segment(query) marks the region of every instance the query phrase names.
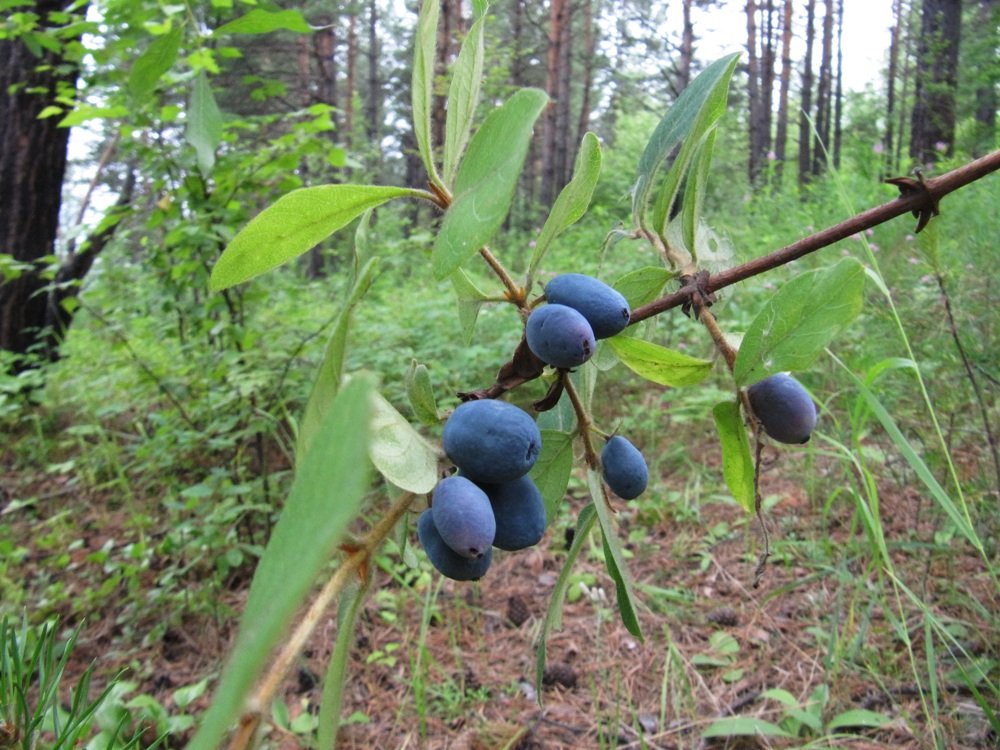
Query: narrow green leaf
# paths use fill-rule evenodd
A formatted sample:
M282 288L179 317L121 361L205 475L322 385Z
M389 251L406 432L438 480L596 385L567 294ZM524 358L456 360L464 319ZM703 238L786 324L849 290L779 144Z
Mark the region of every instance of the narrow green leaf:
M215 162L215 151L222 139L223 124L221 111L219 109L206 74L202 71L195 79L189 102L185 132L185 141L195 148L199 169L204 177L209 175Z
M489 296L479 288L470 276L462 269L457 269L450 278L457 297L459 320L463 335L463 341L467 344L472 341L479 312L483 304L489 300Z
M661 346L647 341L620 334L606 340L623 363L641 377L656 383L672 387L680 387L700 383L709 375L712 365L711 361L699 359Z
M490 114L472 138L455 180L455 198L445 215L433 249L432 262L435 275L440 280L450 275L489 241L502 224L510 208L519 176L530 144L533 126L549 98L543 91L528 88L519 90L503 105Z
M865 273L863 265L854 258L844 258L833 266L803 273L787 282L768 301L755 318L744 335L734 367L735 381L741 386L755 383L776 372L805 370L815 361L829 342L858 315L862 307Z
M539 700L543 694L543 681L546 659L546 643L548 634L561 627L562 610L573 568L597 520L594 504L590 504L583 509L578 518L572 543L554 587L549 597L549 604L538 635L536 657L536 689Z
M131 113L125 105L119 105L108 107L96 107L84 104L80 104L59 121L58 127L71 127L80 125L92 119L118 119L126 117Z
M541 433L542 437L542 449L530 474L541 492L546 512L546 516L550 523L556 518L560 506L563 501L573 467L573 442L571 434L555 430L543 429Z
M892 719L880 713L864 709L852 709L840 713L833 717L826 726L826 731L831 732L844 728L879 728L891 723Z
M413 127L418 150L428 175L433 180L438 179L431 138L431 118L434 90L437 30L439 18L440 0L424 0L418 18L414 48L414 57L411 83Z
M358 377L344 387L323 422L311 450L300 458L290 493L255 573L235 644L216 693L197 733L188 746L189 750L214 750L219 747L223 736L244 709L245 701L278 640L305 599L320 571L330 559L349 523L356 517L369 482L366 426L369 420L372 386L367 379Z
M317 746L321 748L335 748L337 735L339 730L343 691L349 658L354 645L354 637L355 625L371 581L370 577L364 586L354 586L343 593L338 609L337 636L330 656L324 680L319 712L317 732Z
M438 410L429 371L426 365L412 360L405 377L405 382L409 401L414 414L419 421L428 425L438 425L439 421Z
M727 485L734 498L748 513L755 513L754 468L747 432L742 419L738 402L726 401L718 404L713 408L713 414L722 449L723 474Z
M552 241L567 228L578 221L585 213L589 205L601 172L602 154L597 136L588 131L582 139L577 156L572 179L563 187L552 208L539 235L529 266L528 273L532 275L544 256Z
M617 602L622 621L628 631L642 641L643 637L637 614L631 578L622 553L616 529L611 519L606 491L600 473L592 469L587 469L587 482L602 532L606 566L616 586Z
M137 100L144 100L152 91L163 74L170 70L176 60L183 35L183 28L179 25L174 27L167 33L155 38L149 46L135 61L130 72L128 85L131 95Z
M342 380L347 337L353 311L373 282L379 259L371 258L359 273L351 288L336 320L329 339L298 429L296 445L296 455L301 456L306 454L333 404Z
M659 266L646 266L624 274L611 285L624 296L632 309L648 303L661 296L664 287L671 280L677 277L678 272Z
M299 256L370 208L380 205L393 198L414 195L414 191L408 188L338 184L297 189L283 196L248 223L229 243L212 270L209 284L211 291L220 291L253 278Z
M313 30L300 11L294 10L269 11L257 8L215 29L212 36L218 36L226 34L265 34L281 29L302 33L311 33Z
M788 738L793 738L791 734L777 725L756 717L735 716L718 719L706 728L702 733L703 738L743 736L764 736Z
M702 142L693 160L692 168L688 170L681 216L682 237L686 247L693 259L697 260L698 250L696 239L698 225L701 220L701 214L709 176L717 131L717 127L713 125Z
M639 162L636 181L633 191L633 215L637 225L642 227L650 189L657 171L671 155L676 147L690 135L699 140L701 134L693 132L704 107L708 109L703 119L710 120L710 115L720 114L719 103L721 98L723 112L730 78L739 58L738 52L715 61L699 74L681 94L663 117L647 143Z
M373 401L369 455L375 467L387 481L402 489L419 494L430 492L437 482L437 452L384 397L375 392L372 396Z
M470 29L463 43L452 72L447 102L445 141L443 149L443 180L446 186L451 186L470 135L473 120L479 100L482 77L484 52L483 32L485 19L481 16Z

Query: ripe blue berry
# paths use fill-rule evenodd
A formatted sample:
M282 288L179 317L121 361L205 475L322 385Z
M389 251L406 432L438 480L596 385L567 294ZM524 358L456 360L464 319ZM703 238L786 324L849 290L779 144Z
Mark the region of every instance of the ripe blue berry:
M442 436L442 443L445 452L467 478L475 482L494 483L510 481L526 474L533 467L541 448L541 434L535 421L524 411L509 403L492 399L465 401L455 409L445 425Z
M482 557L474 558L463 557L452 550L442 539L434 523L431 509L426 509L419 518L417 528L420 541L429 560L439 572L449 578L461 581L476 580L482 577L490 566L492 559L492 548L488 548Z
M558 304L547 304L535 309L529 317L526 326L526 339L529 349L545 363L557 368L568 369L580 366L592 357L596 349L596 342L593 330L583 315L573 308Z
M789 444L800 444L808 442L817 420L817 409L805 388L793 377L785 373L778 373L750 386L748 390L748 397L754 413L768 435L777 441Z
M492 506L496 524L496 534L492 545L504 550L513 551L528 548L538 543L544 535L547 523L545 507L540 491L533 480L526 476L509 482L483 486Z
M646 489L648 482L648 467L642 454L627 438L617 435L609 438L602 451L601 461L605 483L621 498L628 500L636 498Z
M453 476L441 480L434 490L431 507L434 523L443 541L457 554L469 558L480 558L493 544L496 528L492 506L485 492L466 477Z
M618 291L598 279L583 274L569 273L556 276L545 286L545 296L549 303L562 304L577 310L588 320L597 340L616 335L627 327L631 313L629 303Z

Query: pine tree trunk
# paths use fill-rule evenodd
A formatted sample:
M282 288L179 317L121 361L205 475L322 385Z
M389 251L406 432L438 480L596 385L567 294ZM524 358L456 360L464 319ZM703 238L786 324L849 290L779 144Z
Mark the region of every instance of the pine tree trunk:
M369 168L372 182L377 184L381 181L382 161L382 151L381 147L382 131L380 108L380 100L382 96L379 62L380 46L378 36L378 7L377 0L370 0L368 19L368 41L367 58L368 72L367 95L365 105L366 135L368 143L368 152L371 156Z
M836 22L837 26L836 39L836 74L834 94L833 139L833 160L835 168L839 169L841 162L842 132L843 100L843 77L842 73L843 63L843 30L844 4L843 0L838 0Z
M18 261L32 266L19 276L0 283L0 348L18 355L37 353L51 359L57 358L59 332L46 327L49 296L45 291L51 282L42 277L44 257L54 254L58 228L62 186L67 160L67 147L70 129L58 127L59 117L38 118L45 106L54 105L59 87L75 87L77 68L47 48L38 58L17 38L0 40L0 249ZM48 13L65 10L71 3L65 0L38 0L33 8L44 21ZM19 360L14 364L16 372L30 366L30 362Z
M821 58L817 95L815 125L816 129L815 143L813 151L812 174L817 175L824 171L828 152L831 146L830 137L832 79L833 0L825 0L826 7L824 16Z
M894 23L891 30L886 88L886 124L883 147L884 174L888 174L899 170L894 158L894 131L896 112L896 80L898 76L899 56L903 19L902 0L895 0L893 13Z
M559 115L558 111L560 78L560 46L564 37L563 28L568 0L551 0L549 11L548 50L546 60L546 91L551 99L546 109L543 129L544 135L542 150L542 167L540 201L545 206L550 206L555 198L559 176L556 154L559 140Z
M565 7L565 14L560 30L558 70L558 82L556 108L556 135L554 159L552 195L553 199L568 181L571 168L571 155L573 151L573 138L571 110L572 99L571 90L573 69L572 62L573 37L571 32L572 24L573 0L567 0Z
M973 115L975 123L972 146L973 155L978 157L984 155L993 149L996 139L996 125L998 104L997 89L997 79L1000 72L995 62L990 68L979 72L979 80L974 93L974 110ZM996 39L995 31L1000 23L1000 0L979 0L977 11L977 25L980 30L991 30L986 39L990 49L995 49Z
M582 96L574 148L574 154L589 126L590 120L591 98L597 34L593 16L593 0L584 0L582 18L584 42L583 57ZM575 161L575 157L571 161Z
M782 19L782 37L781 70L779 82L779 97L774 148L776 161L775 166L775 183L780 187L786 153L788 122L789 94L791 75L791 52L793 9L793 0L785 0Z
M955 97L961 24L961 0L923 0L920 35L918 40L915 99L911 123L910 156L921 164L931 163L942 154L951 154L953 150L956 124Z
M811 168L812 161L811 152L811 126L810 119L812 108L813 74L812 64L814 40L815 0L808 0L806 9L807 15L805 34L805 41L806 45L801 82L801 104L799 120L799 166L798 179L800 186L804 186L810 181L812 173Z
M354 132L354 102L356 87L357 61L358 52L357 29L357 11L350 13L348 24L345 94L344 101L344 133L343 143L348 150L353 150Z
M682 9L683 26L678 67L678 78L677 93L683 91L690 83L692 71L694 51L694 32L691 16L692 0L683 0Z

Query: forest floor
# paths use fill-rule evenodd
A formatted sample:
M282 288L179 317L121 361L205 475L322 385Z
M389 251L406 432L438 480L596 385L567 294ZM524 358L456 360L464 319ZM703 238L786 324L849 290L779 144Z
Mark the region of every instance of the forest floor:
M954 675L959 659L970 656L994 669L1000 650L994 629L1000 600L982 559L963 542L934 540L940 520L915 490L889 483L881 487L881 512L897 575L942 622L954 623L965 654L927 653L921 607L894 594L868 556L852 504L845 494L824 508L804 491L802 455L782 454L762 477L766 494L777 499L767 513L774 553L756 588L752 585L762 544L759 525L732 502L714 495L685 510L655 498L680 489L680 477L662 477L641 505L620 503L618 514L640 603L641 640L622 627L596 536L579 560L560 628L549 635L544 683L536 693L536 641L567 547L567 531L585 499L574 496L539 546L526 552L498 554L486 578L471 585L445 580L434 597L437 575L414 587L380 569L356 629L347 682L339 747L472 750L586 748L931 747L934 731L954 749L1000 747L967 683ZM151 696L170 713L175 689L217 676L230 644L250 579L231 574L212 611L182 601L142 605L144 591L154 589L171 562L154 554L131 577L108 565L109 556L127 560L135 507L110 505L106 493L82 493L65 475L38 480L1 473L0 521L23 552L7 563L7 577L18 576L31 605L83 626L68 673L69 683L92 663L97 684L123 669L135 695ZM318 709L322 674L336 633L336 613L329 613L284 693L289 720ZM778 724L794 738L758 736L703 737L705 729L722 717L746 717ZM309 721L301 734L270 728L264 745L286 749L309 746ZM76 542L54 548L57 520L69 517ZM858 710L884 716L883 727L860 727L838 717L863 716ZM929 694L926 665L935 664L936 688ZM780 701L781 689L800 703L797 709ZM170 738L168 747L183 747L187 734ZM212 684L191 712L205 708ZM14 502L28 495L39 499L26 507Z

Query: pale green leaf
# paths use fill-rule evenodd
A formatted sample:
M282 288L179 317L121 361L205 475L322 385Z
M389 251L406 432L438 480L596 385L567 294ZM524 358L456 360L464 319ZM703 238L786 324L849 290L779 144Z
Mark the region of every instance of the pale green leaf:
M694 260L698 258L696 236L707 186L714 149L717 127L713 126L709 131L700 145L693 159L692 168L688 170L681 214L682 237L686 248Z
M672 387L681 387L700 383L709 375L712 365L711 361L697 358L675 351L647 341L620 334L606 340L623 363L639 376L656 383Z
M542 439L542 448L530 475L536 484L542 495L547 517L550 523L555 519L566 492L573 465L573 446L572 435L562 431L543 429L541 433Z
M479 100L483 68L484 49L483 34L485 19L481 16L470 29L463 43L453 70L448 94L442 171L445 185L451 186L470 135L473 120Z
M224 734L244 710L246 699L279 640L311 589L319 573L330 559L349 524L357 516L369 482L366 426L369 420L372 386L366 378L354 378L341 392L324 420L312 449L304 456L299 457L295 478L281 514L255 572L237 637L211 705L188 749L193 750L214 750L220 746Z
M378 259L373 257L364 266L353 283L335 322L324 352L324 356L313 382L313 386L299 425L296 444L296 456L306 455L338 393L343 375L347 337L353 311L373 282Z
M424 0L418 18L414 47L414 56L411 85L413 128L418 150L428 175L433 180L438 179L431 137L432 129L431 125L434 89L437 32L440 4L439 0Z
M472 138L455 180L455 197L444 218L433 249L432 263L435 276L440 279L447 277L490 241L507 216L531 139L533 126L549 98L543 91L528 88L519 90L503 105L490 114Z
M726 401L718 404L713 408L713 414L721 446L724 479L735 500L749 513L755 513L754 466L747 434L740 411L739 404L734 401Z
M211 291L219 291L251 279L301 255L370 208L380 205L391 199L416 194L412 189L384 186L369 186L337 184L297 189L283 196L248 223L227 246L213 268L209 282Z
M777 725L756 717L735 716L718 719L706 728L702 733L703 738L743 736L763 736L789 738L794 736Z
M300 33L309 33L313 30L300 11L291 9L278 11L270 11L258 8L219 27L213 33L214 37L226 34L263 34L282 29Z
M671 280L677 277L678 273L662 266L646 266L624 274L611 285L624 296L632 309L648 303L660 297L666 284Z
M479 288L470 276L462 269L458 269L450 277L455 292L458 305L459 321L463 335L463 340L466 344L470 343L473 337L479 312L483 304L489 300L489 296Z
M612 521L602 477L598 471L587 468L587 482L602 532L605 561L608 571L615 583L618 608L623 623L629 632L641 640L643 636L638 618L631 576L625 563L617 533L617 529Z
M426 365L412 360L405 377L408 399L415 415L420 422L429 425L435 425L439 423L438 410L429 371Z
M576 222L586 213L601 172L602 155L598 139L593 133L587 132L582 139L576 159L573 177L562 189L553 206L537 239L535 248L529 264L529 276L533 274L554 239L567 228Z
M863 265L853 258L844 258L833 266L803 273L787 282L766 302L745 333L734 366L734 377L739 386L755 383L774 373L807 369L818 357L829 342L856 317L862 308L865 272Z
M127 117L130 113L127 107L120 105L108 107L97 107L84 104L80 104L59 121L58 127L71 127L80 125L93 119L108 119L115 120Z
M355 644L354 637L355 625L371 581L370 576L364 586L352 586L344 592L339 603L336 639L329 660L324 680L317 727L317 746L324 748L335 748L339 727L343 693L349 658Z
M418 494L430 492L437 482L437 454L433 446L415 430L403 416L380 394L372 393L372 419L370 427L370 442L369 455L375 467L387 481L400 488Z
M199 168L204 177L209 175L215 162L215 151L222 139L223 127L223 120L206 74L202 72L195 78L186 115L185 140L195 149Z
M690 137L699 141L707 127L701 132L697 132L697 125L715 121L724 110L729 81L740 55L735 53L715 61L699 74L684 90L663 117L647 143L639 162L636 182L633 189L633 215L637 225L645 225L645 213L650 189L656 173L678 145ZM675 194L684 170L678 169L679 174L673 182L673 189L664 192ZM662 198L668 207L672 201Z
M865 709L851 709L835 715L827 724L826 729L829 733L844 728L879 728L892 723L892 719L880 713Z
M183 29L179 25L174 27L167 33L155 38L148 47L134 62L129 75L128 87L131 94L137 100L145 99L155 87L161 76L171 68L176 60L183 35Z

